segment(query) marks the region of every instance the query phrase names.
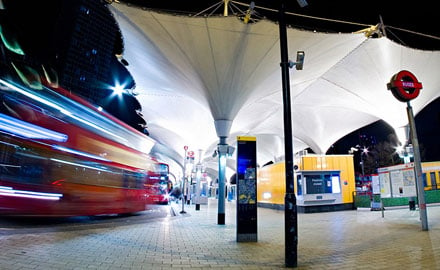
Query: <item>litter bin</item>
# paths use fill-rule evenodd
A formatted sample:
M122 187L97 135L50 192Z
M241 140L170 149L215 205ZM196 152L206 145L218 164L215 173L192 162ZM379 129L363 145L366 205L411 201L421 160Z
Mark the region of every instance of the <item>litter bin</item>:
M409 203L409 210L413 211L416 210L415 203L415 197L409 197L408 201Z

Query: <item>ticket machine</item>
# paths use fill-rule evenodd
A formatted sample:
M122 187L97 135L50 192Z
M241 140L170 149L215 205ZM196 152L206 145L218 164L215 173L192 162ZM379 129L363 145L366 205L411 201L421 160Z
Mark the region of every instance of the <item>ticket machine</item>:
M315 212L325 210L322 208L331 208L332 206L342 204L341 182L340 177L340 171L325 171L322 170L318 171L296 171L297 191L297 204L299 212Z

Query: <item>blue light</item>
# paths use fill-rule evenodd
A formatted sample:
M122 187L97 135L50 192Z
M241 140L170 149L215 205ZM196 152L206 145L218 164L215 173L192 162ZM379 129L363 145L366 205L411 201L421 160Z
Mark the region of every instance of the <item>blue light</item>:
M27 138L34 139L48 139L61 142L66 142L69 137L65 134L61 133L32 124L4 114L0 113L0 130L7 132L11 134L16 135Z
M32 191L22 190L18 190L14 189L11 187L4 186L0 186L0 196L19 197L38 199L45 200L61 200L59 199L63 197L63 194L57 193L36 192Z
M92 122L87 119L83 118L83 116L76 115L70 111L65 108L62 104L53 102L53 101L42 96L37 95L33 92L30 92L26 89L24 89L1 79L0 78L0 83L8 87L17 92L53 108L70 117L82 123L99 130L111 136L116 138L124 143L127 143L127 140L121 136L117 136L115 133Z

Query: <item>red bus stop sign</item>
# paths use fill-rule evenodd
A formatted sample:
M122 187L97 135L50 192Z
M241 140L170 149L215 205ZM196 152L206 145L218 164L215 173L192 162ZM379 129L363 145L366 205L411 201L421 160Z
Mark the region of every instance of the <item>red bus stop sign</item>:
M418 81L416 77L410 71L403 70L394 75L391 79L387 86L388 89L391 90L395 98L402 102L406 102L411 100L415 98L419 95L420 91L422 88L422 83Z

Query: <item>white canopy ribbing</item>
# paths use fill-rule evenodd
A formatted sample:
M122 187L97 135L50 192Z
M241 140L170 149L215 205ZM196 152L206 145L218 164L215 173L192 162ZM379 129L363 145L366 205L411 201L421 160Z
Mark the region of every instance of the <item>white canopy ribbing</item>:
M202 148L209 157L216 147L218 141L213 120L232 120L228 143L234 145L236 135L256 136L258 143L258 163L262 164L283 156L284 152L282 91L278 24L263 20L254 24L246 24L234 17L188 17L159 13L121 4L113 4L111 8L122 31L125 44L124 58L129 62L128 68L136 82L136 89L151 136L161 145L158 155L183 154L183 146L187 145L195 151ZM416 50L399 45L385 38L372 39L360 34L328 34L311 32L288 28L288 46L293 61L297 50L305 51L305 62L303 71L290 70L294 143L294 152L310 147L317 153L324 153L335 142L352 131L381 119L396 129L407 124L406 104L396 100L385 86L392 76L400 70L410 70L423 84L423 89L419 97L411 102L415 114L440 96L440 52ZM174 156L177 161L183 158Z

